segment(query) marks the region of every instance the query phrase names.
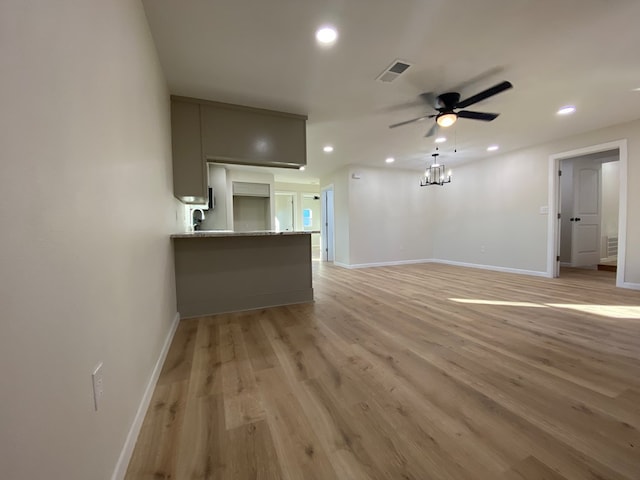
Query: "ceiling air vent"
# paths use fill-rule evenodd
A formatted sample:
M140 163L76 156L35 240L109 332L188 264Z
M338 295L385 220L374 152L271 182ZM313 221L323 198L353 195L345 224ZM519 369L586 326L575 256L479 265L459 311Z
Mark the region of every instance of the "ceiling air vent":
M375 80L382 82L387 83L391 82L397 78L407 70L412 64L402 60L395 60L392 64L381 73Z

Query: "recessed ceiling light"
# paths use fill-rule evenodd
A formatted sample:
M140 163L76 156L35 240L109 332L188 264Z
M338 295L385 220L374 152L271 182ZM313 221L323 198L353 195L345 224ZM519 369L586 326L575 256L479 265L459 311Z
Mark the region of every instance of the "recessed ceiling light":
M300 166L299 169L300 171L304 171L305 170L305 166Z
M636 92L640 92L640 87L632 89L632 91Z
M328 46L333 44L336 42L338 35L337 30L333 27L329 26L325 26L320 28L316 31L316 39L318 43L324 46Z
M329 145L327 145L323 147L323 151L326 153L330 153L333 152L334 149L333 146Z
M487 148L487 151L491 152L496 151L500 148L499 147L498 145L492 145Z
M442 143L446 141L447 140L446 137L439 137L435 139L435 143Z
M567 105L569 106L565 106L559 109L557 112L558 115L568 115L573 113L576 111L576 107L575 106Z
M385 162L388 163L392 163L396 160L392 157L387 157L389 158L386 158Z

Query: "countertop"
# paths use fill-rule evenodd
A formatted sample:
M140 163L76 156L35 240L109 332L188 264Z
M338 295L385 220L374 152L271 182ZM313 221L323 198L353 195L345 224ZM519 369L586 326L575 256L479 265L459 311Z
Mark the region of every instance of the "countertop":
M314 233L320 233L320 231L286 231L282 232L270 231L252 231L236 232L228 230L200 230L202 231L186 232L172 234L170 238L204 238L227 237L254 236L273 236L296 235L308 235Z

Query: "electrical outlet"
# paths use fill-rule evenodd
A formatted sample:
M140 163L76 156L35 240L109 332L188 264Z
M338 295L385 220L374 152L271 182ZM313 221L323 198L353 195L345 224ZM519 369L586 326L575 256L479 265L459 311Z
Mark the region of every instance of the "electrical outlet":
M483 253L485 253L485 247L483 244L480 248L480 252Z
M94 370L92 374L92 379L94 398L94 407L97 412L104 392L103 375L103 364L101 361Z

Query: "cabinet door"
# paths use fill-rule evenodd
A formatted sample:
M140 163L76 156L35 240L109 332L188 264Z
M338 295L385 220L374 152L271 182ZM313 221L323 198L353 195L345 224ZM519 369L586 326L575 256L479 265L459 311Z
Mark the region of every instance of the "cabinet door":
M298 167L306 164L306 117L295 115L232 105L208 103L201 105L203 154L207 159L263 166Z
M232 185L233 193L234 196L245 196L266 197L270 197L270 184L243 182L238 182L234 181Z
M172 142L174 195L184 203L204 203L208 199L206 165L202 151L200 110L200 104L179 101L172 99L171 104L171 120Z

